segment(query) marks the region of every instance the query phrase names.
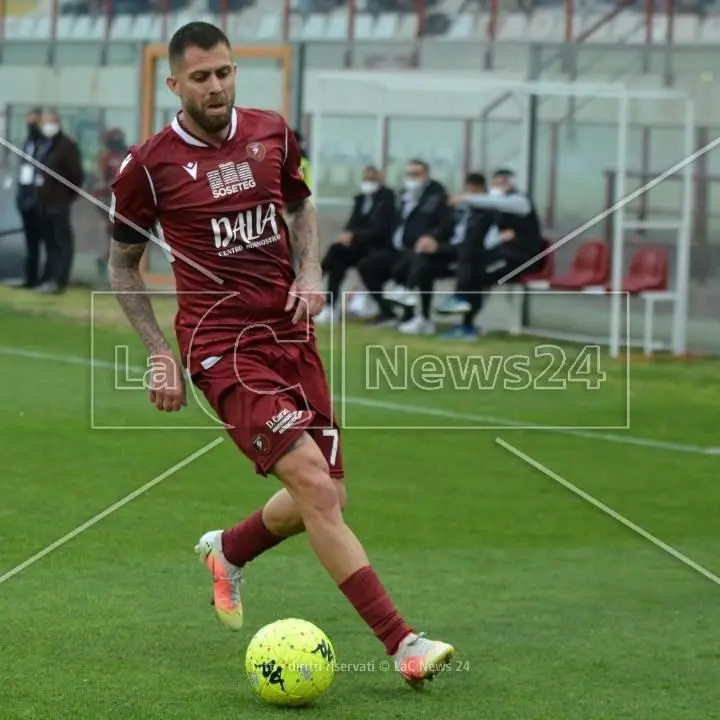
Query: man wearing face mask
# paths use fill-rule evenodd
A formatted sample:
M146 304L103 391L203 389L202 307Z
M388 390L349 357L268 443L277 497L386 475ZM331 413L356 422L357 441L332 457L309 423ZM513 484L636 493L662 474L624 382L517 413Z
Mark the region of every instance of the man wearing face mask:
M455 207L466 207L495 213L495 226L483 237L475 236L463 245L459 274L455 294L437 308L437 312L443 314L469 313L476 314L481 308L485 296L471 292L488 290L506 275L530 260L544 249L540 224L536 211L531 200L517 190L514 174L510 170L500 169L495 172L489 193L467 193L450 201ZM469 333L471 328L465 327L462 332Z
M32 288L38 284L39 278L40 248L42 241L42 235L41 214L37 203L36 188L36 180L39 172L33 164L23 159L18 170L16 205L22 220L26 246L25 274L21 287ZM26 117L27 136L22 148L24 153L36 159L44 139L40 131L41 109L36 107Z
M70 216L71 206L77 197L76 192L46 172L39 172L39 186L37 191L38 205L41 210L43 233L47 250L47 264L42 283L36 290L45 294L63 293L69 283L74 253L74 239ZM45 140L37 159L49 170L63 178L74 186L81 186L84 180L84 175L79 148L75 142L63 132L58 114L54 111L43 114L41 130Z
M401 333L429 335L435 333L435 326L431 315L434 285L437 280L455 276L455 265L463 266L463 250L467 244L485 236L495 221L496 213L464 206L454 207L448 202L445 217L435 238L424 238L416 245L406 284L410 292L399 294L396 301L406 309L406 315L413 314L398 327ZM486 182L483 173L471 172L464 179L464 194L477 194L486 192Z
M352 213L343 231L329 248L322 262L323 275L327 276L328 304L316 319L318 323L334 322L337 318L340 305L340 288L348 270L373 252L382 252L387 248L392 230L395 213L395 193L384 184L380 169L368 165L363 171L359 194L355 195Z
M412 159L406 166L403 192L394 218L390 247L371 254L358 265L358 271L365 286L381 310L374 323L382 325L395 325L398 321L395 309L399 298L410 291L405 287L417 248L428 243L439 242L448 234L447 192L441 184L431 178L429 165L421 159ZM406 308L402 322L409 321L413 316L412 308ZM382 288L391 279L396 286L383 295Z

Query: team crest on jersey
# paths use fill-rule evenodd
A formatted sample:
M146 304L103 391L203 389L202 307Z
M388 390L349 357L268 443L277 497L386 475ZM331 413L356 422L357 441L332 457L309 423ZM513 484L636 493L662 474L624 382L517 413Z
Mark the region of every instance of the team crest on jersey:
M217 199L255 188L256 184L252 171L248 162L237 163L231 162L222 163L214 170L207 173L207 178L213 197Z
M257 161L261 161L265 158L266 154L266 149L264 145L260 142L255 141L250 143L246 147L246 151L249 157Z

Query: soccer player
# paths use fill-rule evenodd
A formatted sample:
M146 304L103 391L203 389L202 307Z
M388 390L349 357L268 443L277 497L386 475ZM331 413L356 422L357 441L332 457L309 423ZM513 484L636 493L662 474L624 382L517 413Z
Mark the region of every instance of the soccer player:
M396 668L410 685L419 685L436 674L454 653L453 646L418 635L398 612L369 561L362 545L344 521L345 486L339 429L332 411L330 395L314 335L312 318L324 307L316 214L300 169L301 157L294 135L280 114L235 106L235 67L227 37L213 25L195 21L179 29L169 43L170 88L180 99L182 108L170 125L139 146L132 147L113 185L111 208L114 229L109 266L110 283L122 308L147 348L153 368L149 399L160 411L178 411L188 402L181 364L222 420L235 444L254 464L258 475L276 475L285 487L235 528L206 532L195 547L214 578L214 607L221 621L233 630L242 627L241 575L245 565L290 536L304 532L321 563L394 660ZM175 325L180 363L158 325L138 267L152 228L172 252L178 307Z

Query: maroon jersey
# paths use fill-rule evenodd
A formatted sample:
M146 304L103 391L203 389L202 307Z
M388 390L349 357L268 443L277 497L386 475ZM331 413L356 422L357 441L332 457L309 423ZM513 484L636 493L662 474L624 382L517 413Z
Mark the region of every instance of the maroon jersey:
M172 265L178 296L176 331L184 363L193 374L210 359L253 344L281 341L308 342L308 324L292 325L291 314L284 310L294 274L288 228L283 216L284 204L302 201L311 195L300 170L301 156L293 133L279 114L263 110L234 108L227 138L220 148L207 145L184 128L179 113L169 126L139 146L132 146L113 184L111 217L116 225L115 239L132 241L132 233L123 233L121 229L128 222L149 230L173 251Z

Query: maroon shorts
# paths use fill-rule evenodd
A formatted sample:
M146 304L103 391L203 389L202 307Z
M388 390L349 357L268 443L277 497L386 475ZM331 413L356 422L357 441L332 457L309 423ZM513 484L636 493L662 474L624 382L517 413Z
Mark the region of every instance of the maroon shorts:
M339 428L332 409L332 400L321 359L314 347L308 344L280 343L247 350L239 350L233 355L225 356L209 369L201 371L193 380L224 424L230 436L242 452L255 464L257 473L266 476L297 439L307 432L316 442L327 461L332 477L340 478L344 476Z

